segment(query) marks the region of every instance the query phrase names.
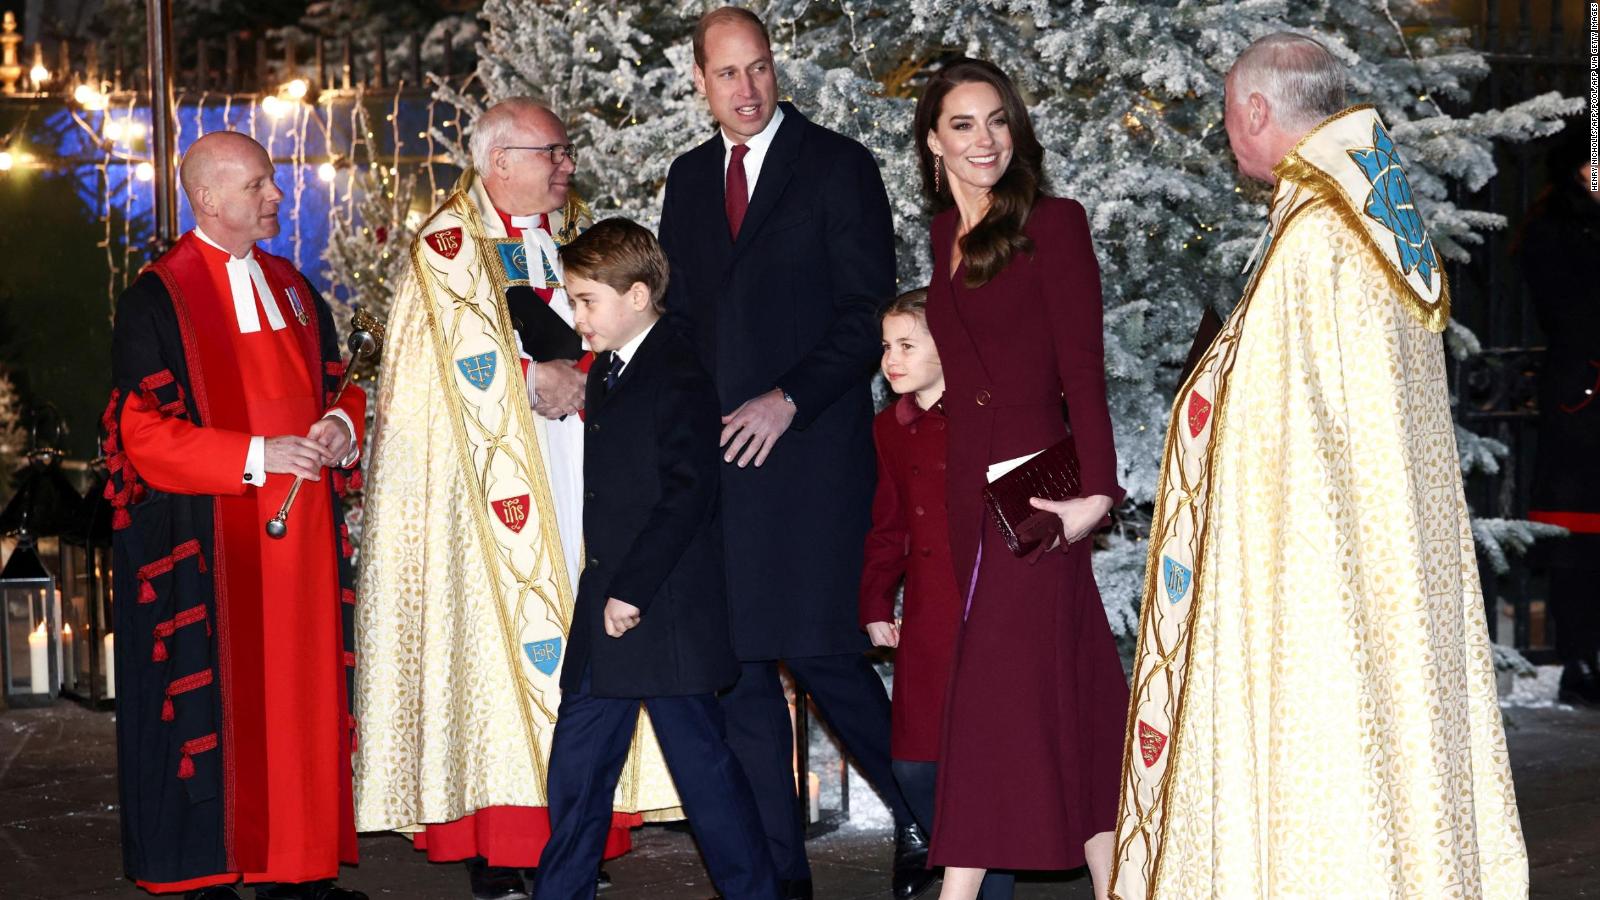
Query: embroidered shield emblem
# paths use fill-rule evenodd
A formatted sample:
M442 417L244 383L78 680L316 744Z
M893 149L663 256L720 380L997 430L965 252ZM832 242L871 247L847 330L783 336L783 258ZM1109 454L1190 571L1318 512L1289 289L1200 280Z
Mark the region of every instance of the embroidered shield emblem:
M497 242L497 248L502 266L508 281L513 282L527 283L530 277L528 267L526 245L519 240Z
M1197 391L1192 391L1190 396L1187 413L1188 425L1192 438L1197 438L1207 423L1212 410L1212 404Z
M502 524L514 533L519 533L527 522L530 506L530 495L525 494L494 501L491 505Z
M1166 735L1140 720L1138 724L1138 737L1140 753L1146 768L1151 767L1160 757L1168 740Z
M1192 578L1191 570L1169 557L1164 556L1162 575L1165 588L1170 602L1175 604L1181 601L1188 591Z
M557 637L546 640L524 643L524 650L531 662L537 670L548 676L553 675L560 662L562 649L562 638Z
M460 251L462 244L462 229L458 227L444 229L425 236L424 240L435 252L447 259L453 260Z
M456 361L459 369L468 382L478 389L486 391L492 382L496 371L497 357L496 350L485 353L461 358Z

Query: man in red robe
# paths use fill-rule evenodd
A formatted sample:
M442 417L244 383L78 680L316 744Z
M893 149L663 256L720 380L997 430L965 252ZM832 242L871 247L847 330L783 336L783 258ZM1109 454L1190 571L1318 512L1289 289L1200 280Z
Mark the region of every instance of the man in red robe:
M151 893L184 893L197 900L236 898L235 883L252 883L259 899L365 900L365 895L333 884L341 863L356 862L350 763L355 734L348 701L353 665L350 548L336 493L345 486L345 471L356 462L366 399L359 387L332 398L343 370L330 308L291 263L254 247L279 232L280 191L266 150L245 135L223 131L199 138L184 157L180 178L197 223L118 298L113 344L114 390L104 419L115 517L114 568L118 747L125 868L130 878ZM305 479L282 540L266 538L263 525L279 510L296 476Z

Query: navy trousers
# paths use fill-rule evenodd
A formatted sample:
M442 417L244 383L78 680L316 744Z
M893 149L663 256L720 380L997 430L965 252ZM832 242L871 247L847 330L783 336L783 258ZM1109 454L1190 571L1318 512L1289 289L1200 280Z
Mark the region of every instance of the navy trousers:
M720 700L727 719L728 744L749 778L779 879L802 880L811 877L805 850L805 833L793 767L794 734L777 668L778 661L742 662L741 678ZM890 755L890 697L864 654L845 654L782 660L803 690L810 694L822 718L841 742L845 751L883 799L898 825L915 821L892 771Z
M778 900L776 876L762 836L760 819L749 783L727 745L721 708L712 694L635 699L598 698L589 694L590 682L587 672L578 691L563 693L552 744L548 783L551 836L541 855L535 887L536 900L586 900L596 895L595 873L601 861L616 788L638 721L641 702L647 711L712 881L727 900Z

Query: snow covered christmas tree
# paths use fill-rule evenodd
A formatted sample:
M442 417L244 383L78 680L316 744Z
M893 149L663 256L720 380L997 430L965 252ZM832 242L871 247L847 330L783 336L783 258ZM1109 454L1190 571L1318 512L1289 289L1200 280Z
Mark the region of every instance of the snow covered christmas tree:
M912 108L923 75L954 54L994 59L1028 95L1036 130L1045 145L1051 192L1080 200L1089 211L1102 270L1111 403L1123 480L1132 501L1121 530L1095 558L1112 628L1125 637L1134 630L1145 559L1138 505L1151 501L1167 414L1178 371L1205 305L1226 313L1243 287L1239 272L1263 222L1267 192L1238 180L1222 126L1222 80L1233 59L1254 37L1288 28L1315 36L1351 66L1353 102L1375 103L1401 146L1419 204L1442 255L1459 262L1486 229L1504 227L1500 216L1459 208L1450 197L1453 184L1474 191L1496 174L1491 143L1549 135L1582 103L1547 94L1507 108L1460 117L1443 111L1488 71L1484 57L1469 47L1465 30L1436 27L1426 6L1415 0L1103 0L991 0L982 4L918 0L889 4L852 0L759 0L748 5L768 22L780 68L780 87L810 119L863 141L879 158L895 215L902 287L924 284L929 270L925 206L911 145ZM674 157L710 136L714 125L692 88L689 34L706 5L696 0L626 5L587 1L488 0L478 74L482 95L441 94L468 119L487 101L521 93L542 97L562 116L581 152L578 184L595 209L654 223L666 170ZM1480 522L1475 531L1491 564L1503 558L1503 547L1536 535L1522 523ZM1457 429L1464 469L1493 467L1504 448ZM1452 352L1465 353L1475 344L1469 332L1453 327L1447 338ZM453 133L434 135L464 159Z

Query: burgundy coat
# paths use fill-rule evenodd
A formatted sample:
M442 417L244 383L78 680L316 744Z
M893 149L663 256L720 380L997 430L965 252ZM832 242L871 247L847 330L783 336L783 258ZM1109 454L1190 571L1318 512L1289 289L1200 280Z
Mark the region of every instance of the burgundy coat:
M873 425L879 471L872 511L872 527L867 537L859 603L861 625L894 620L895 591L904 577L905 593L899 645L894 654L892 757L898 760L937 761L948 682L963 605L951 559L946 503L946 465L947 423L941 403L924 412L908 393L876 416Z
M1089 563L1090 541L1081 541L1030 563L1012 556L981 505L987 465L1040 451L1066 436L1070 420L1080 458L1084 492L1121 498L1106 394L1099 275L1083 207L1074 201L1045 197L1038 200L1026 227L1034 252L1015 255L1001 272L977 289L964 286L965 264L951 277L949 265L957 213L943 212L932 223L934 271L927 307L928 323L943 362L950 429L947 476L950 533L957 583L966 587L983 548L971 602L961 631L947 704L932 848L932 864L1010 869L1065 869L1084 864L1083 841L1114 826L1128 689Z

